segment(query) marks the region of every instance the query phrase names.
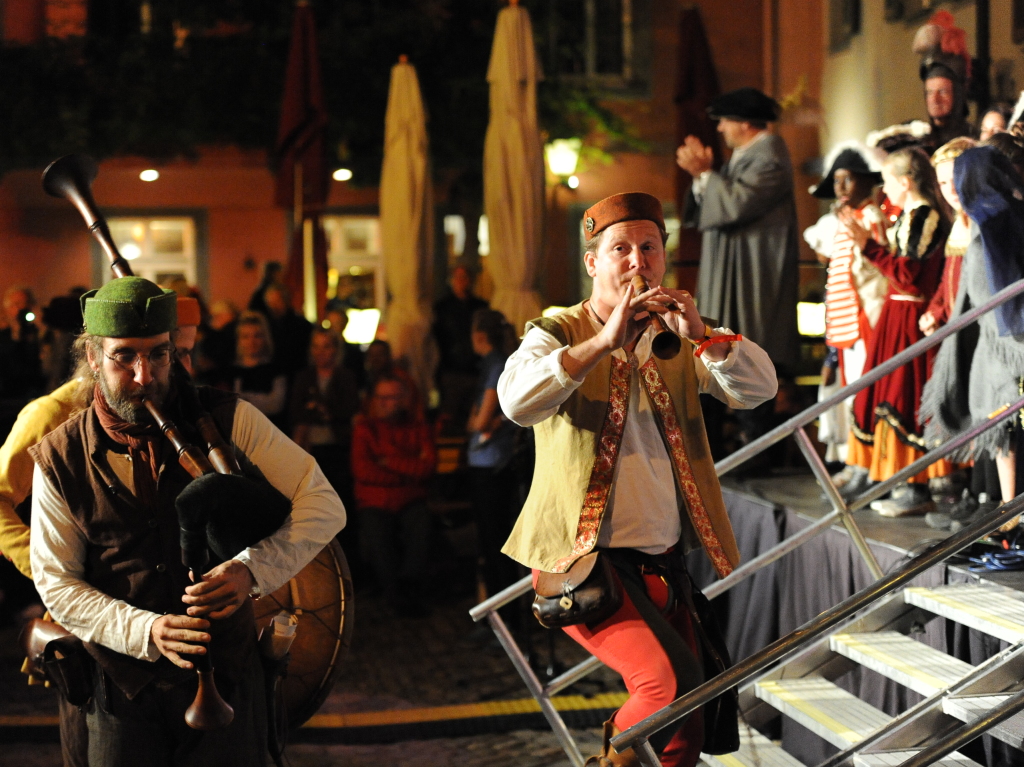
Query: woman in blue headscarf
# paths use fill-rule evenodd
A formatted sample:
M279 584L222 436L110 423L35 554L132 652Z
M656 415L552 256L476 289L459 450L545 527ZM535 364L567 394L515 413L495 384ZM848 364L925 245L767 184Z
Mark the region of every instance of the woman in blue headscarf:
M924 389L919 415L921 421L928 420L925 437L936 444L982 421L1018 400L1024 390L1024 297L1018 296L980 318L977 323L944 341L935 362L933 376ZM1009 159L990 145L967 150L955 160L954 181L960 201L971 222L971 239L963 264L963 270L953 318L987 301L993 294L1024 277L1024 181ZM994 457L999 475L999 490L1005 502L1016 495L1015 451L1021 432L1021 420L1015 418L982 434L956 458Z

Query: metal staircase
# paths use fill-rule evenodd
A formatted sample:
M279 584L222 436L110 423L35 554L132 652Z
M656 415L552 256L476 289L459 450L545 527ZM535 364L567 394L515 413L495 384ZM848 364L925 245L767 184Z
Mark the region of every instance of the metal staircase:
M866 766L981 767L954 750L985 732L1020 749L1024 743L1024 593L992 585L959 585L927 589L909 586L911 580L1024 512L1024 493L885 575L851 514L936 462L1024 410L1024 397L953 438L848 503L839 494L805 429L815 418L926 351L1001 304L1024 293L1024 280L1020 280L870 371L855 382L715 464L720 476L792 434L834 510L702 590L711 600L838 523L845 527L875 582L614 737L610 744L620 753L632 747L644 767L661 764L648 739L730 688L739 687L741 708L750 727L741 728L741 749L733 754L703 757L712 767L801 767L801 763L756 730L781 714L788 716L841 750L817 767ZM592 656L545 685L537 677L497 610L532 590L529 575L475 606L470 612L474 621L487 620L547 719L574 767L582 767L584 759L551 698L602 665ZM912 638L938 616L1009 642L1012 646L975 667L951 657ZM859 666L875 671L926 698L894 717L849 694L834 682Z
M829 764L851 763L859 767L878 767L901 764L918 752L922 741L974 719L1005 700L1024 677L1024 597L1024 593L996 585L968 584L932 588L910 587L879 602L855 620L810 645L798 655L741 689L741 704L751 725L762 725L781 713L841 750ZM975 667L914 639L929 621L941 617L1009 642L1013 647L980 667ZM859 664L926 698L906 715L893 718L836 685L835 681ZM800 762L753 729L745 733L739 752L724 756L701 755L709 767L752 767L774 765L797 767ZM1024 741L1024 715L1019 714L989 730L989 734L1018 748ZM974 767L977 763L955 752L934 763L946 767ZM865 742L885 728L886 732L865 746Z

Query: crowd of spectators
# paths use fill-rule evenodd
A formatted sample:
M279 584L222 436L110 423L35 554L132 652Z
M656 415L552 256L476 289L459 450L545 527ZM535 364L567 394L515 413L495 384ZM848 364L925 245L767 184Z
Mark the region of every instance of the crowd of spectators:
M348 308L339 301L328 302L320 325L314 325L293 309L287 286L279 282L280 266L270 264L243 312L229 301L215 300L207 306L198 291L181 280L164 285L198 301L200 321L180 350L189 355L196 382L232 392L251 403L315 459L352 514L341 538L355 572L372 578L395 611L404 615L421 615L425 607L420 595L424 559L432 541L432 516L425 503L437 465L436 440L441 431L465 437L473 491L464 495L476 505L472 517L478 522L482 576L489 590L500 589L516 576L498 552L515 518L517 493L508 485L511 436L516 427L502 416L494 389L508 353L514 348L515 338L504 318L471 293L472 273L462 265L453 270L451 295L437 302L434 332L442 356L438 372L442 407L428 412L427 398L381 338L363 346L344 340ZM72 344L82 325L81 287L53 299L40 312L29 287L15 286L4 292L0 333L0 425L5 435L26 403L55 389L76 372ZM8 566L0 575L0 603L4 612L31 598L31 584Z

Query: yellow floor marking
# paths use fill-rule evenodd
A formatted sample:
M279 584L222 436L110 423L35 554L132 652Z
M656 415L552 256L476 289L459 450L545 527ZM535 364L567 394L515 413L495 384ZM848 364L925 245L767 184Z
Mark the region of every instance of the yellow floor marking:
M776 682L768 681L758 683L758 686L770 692L783 701L788 703L831 731L851 743L861 742L864 736L824 713L810 702L800 697L798 692L785 689Z
M921 593L924 598L933 600L947 606L967 613L975 617L1017 632L1024 638L1024 627L1019 622L1003 618L982 608L976 608L958 598L933 593L929 593L929 589L925 587L913 587L907 590Z
M533 698L436 707L339 714L326 713L314 715L303 727L307 728L331 728L375 726L450 720L533 713L541 712L539 703ZM628 693L606 693L587 698L582 696L559 696L551 699L557 711L569 711L619 708L627 699Z
M447 706L338 714L325 713L314 715L303 727L308 728L334 728L375 726L488 717L541 712L539 704L534 698L522 699ZM572 711L614 709L621 707L628 698L628 693L604 693L592 697L576 696L558 696L551 699L557 711ZM0 727L26 727L57 726L59 721L57 716L31 716L9 715L0 717Z
M727 767L747 767L744 763L731 755L717 755L712 757Z
M852 635L844 634L833 637L838 641L856 650L877 660L883 661L892 668L921 681L937 689L944 689L949 686L948 682L906 662L899 659L882 648L875 647L861 640L853 638Z
M26 727L59 726L59 718L56 716L38 715L6 715L0 717L0 727Z

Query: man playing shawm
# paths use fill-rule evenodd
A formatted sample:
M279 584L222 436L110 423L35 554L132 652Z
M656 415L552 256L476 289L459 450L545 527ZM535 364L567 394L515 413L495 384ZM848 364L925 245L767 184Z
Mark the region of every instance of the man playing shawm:
M707 392L735 408L750 408L776 395L776 378L772 363L761 348L726 329L707 328L688 292L664 288L666 234L660 201L646 193L612 195L586 211L582 222L587 241L584 262L594 286L589 299L554 316L529 322L521 348L510 358L497 388L503 412L520 425L535 427L536 467L529 497L503 552L536 572L563 573L595 547L610 559L624 592L623 604L611 617L595 624L571 625L564 631L623 677L631 697L605 726L605 748L587 764L638 765L635 753L616 754L606 741L702 682L700 639L691 622L692 592L682 559L685 551L702 547L721 577L738 565L739 556L708 448L698 395ZM650 740L666 765L693 767L703 743L703 722L697 713L676 730L668 728ZM672 303L679 308L661 315L668 328L690 342L674 359L660 360L651 355L654 334L647 310ZM639 274L654 288L637 294L630 281Z
M200 388L199 397L225 437L292 505L279 530L204 573L204 582L192 583L183 564L175 502L191 480L143 404L149 399L189 433L179 394L184 383L173 374L171 331L176 327L176 298L143 278L123 277L83 296L85 331L76 343L95 379L94 403L49 433L31 452L35 462L32 505L31 566L37 589L54 619L84 642L93 670L94 692L86 708L89 765L258 765L266 761L266 717L251 596L273 591L304 567L345 524L345 509L312 458L282 434L252 406L227 393ZM203 732L186 727L183 714L197 692L192 658L209 650L216 668L218 689L234 710L234 719L225 729Z

